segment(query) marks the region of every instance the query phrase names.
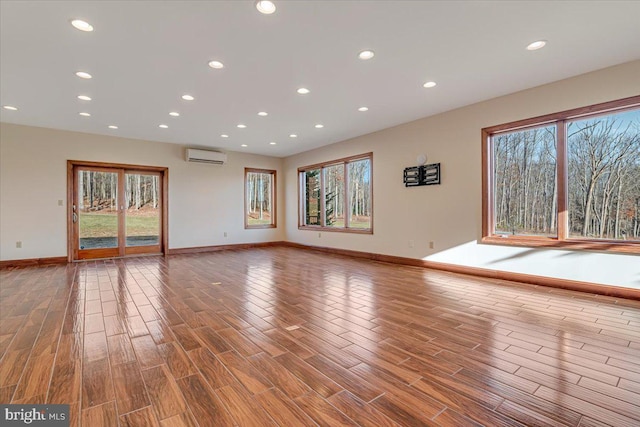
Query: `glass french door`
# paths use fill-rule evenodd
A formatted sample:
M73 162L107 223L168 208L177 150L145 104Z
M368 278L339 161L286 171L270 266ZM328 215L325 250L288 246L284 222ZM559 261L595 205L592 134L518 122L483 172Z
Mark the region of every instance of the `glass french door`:
M73 260L116 257L134 254L150 254L162 252L162 181L160 172L139 171L117 168L80 166L73 167L73 202L72 209L73 237Z

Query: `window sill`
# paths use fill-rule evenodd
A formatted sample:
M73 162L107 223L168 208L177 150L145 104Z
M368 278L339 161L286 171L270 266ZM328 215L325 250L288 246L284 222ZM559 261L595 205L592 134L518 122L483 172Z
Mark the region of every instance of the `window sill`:
M364 229L344 228L340 228L317 226L299 226L298 229L301 230L313 231L334 232L342 233L361 234L368 234L373 235L373 229Z
M622 253L631 254L640 254L640 242L635 243L606 240L588 240L576 239L558 240L555 238L541 237L511 236L503 237L495 236L486 236L482 238L481 243L512 246L533 247L575 250L585 250Z
M275 224L269 224L265 225L261 225L245 226L245 229L249 229L247 230L254 229L264 229L277 228Z

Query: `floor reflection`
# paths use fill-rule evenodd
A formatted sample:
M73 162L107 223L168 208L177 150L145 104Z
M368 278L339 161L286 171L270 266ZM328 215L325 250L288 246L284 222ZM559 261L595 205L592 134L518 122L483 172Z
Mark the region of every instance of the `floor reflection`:
M88 262L51 267L0 271L0 402L38 402L71 404L73 425L155 425L180 423L205 425L289 423L296 425L329 424L333 422L384 425L568 425L608 423L631 426L640 421L638 380L640 303L473 277L286 248L273 248Z

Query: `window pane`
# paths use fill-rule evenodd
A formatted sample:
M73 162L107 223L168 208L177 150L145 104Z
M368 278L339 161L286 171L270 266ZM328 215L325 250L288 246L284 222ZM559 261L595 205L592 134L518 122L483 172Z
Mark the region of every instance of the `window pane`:
M160 194L159 175L152 175L134 174L126 173L125 178L126 216L125 219L126 246L144 246L157 245L161 242L159 238L160 232Z
M102 172L81 169L78 173L78 187L79 245L79 249L118 248L118 208L117 203L118 173Z
M349 227L359 229L370 229L371 227L371 170L369 158L357 161L348 164L350 204L349 211Z
M321 225L320 186L320 169L315 169L304 172L305 200L305 225Z
M246 204L246 223L248 227L259 227L270 226L275 224L273 213L273 173L265 172L247 172L246 177L246 193L247 197Z
M496 135L492 137L494 168L494 192L495 234L557 236L556 151L556 125Z
M569 122L567 126L569 222L569 236L603 239L640 240L640 109L626 112Z
M344 163L323 168L324 178L325 212L325 226L330 227L339 227L341 228L345 226L344 215Z

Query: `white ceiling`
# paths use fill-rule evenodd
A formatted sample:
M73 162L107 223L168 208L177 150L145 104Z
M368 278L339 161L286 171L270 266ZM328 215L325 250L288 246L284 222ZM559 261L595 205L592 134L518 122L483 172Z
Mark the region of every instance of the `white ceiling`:
M19 111L1 110L1 120L5 122L262 154L283 157L494 97L640 58L640 1L275 1L278 10L272 15L261 15L250 1L0 1L0 103L17 106ZM71 18L83 18L96 28L90 33L78 31L70 25ZM524 46L539 39L548 40L547 47L530 53ZM369 61L358 60L357 53L370 48L377 54ZM79 70L89 71L95 78L84 81L73 74ZM206 64L214 58L225 64L222 70L210 69ZM297 95L296 89L305 86L312 91L306 96ZM181 94L193 94L195 102L182 101ZM432 79L437 87L425 90L423 83ZM89 102L76 99L80 93L94 98ZM168 116L169 111L181 112L178 118ZM368 106L369 112L358 112L360 106ZM270 115L259 118L258 111L266 111ZM116 131L106 128L112 124L120 126ZM78 116L85 110L91 117ZM235 127L242 122L247 129Z

